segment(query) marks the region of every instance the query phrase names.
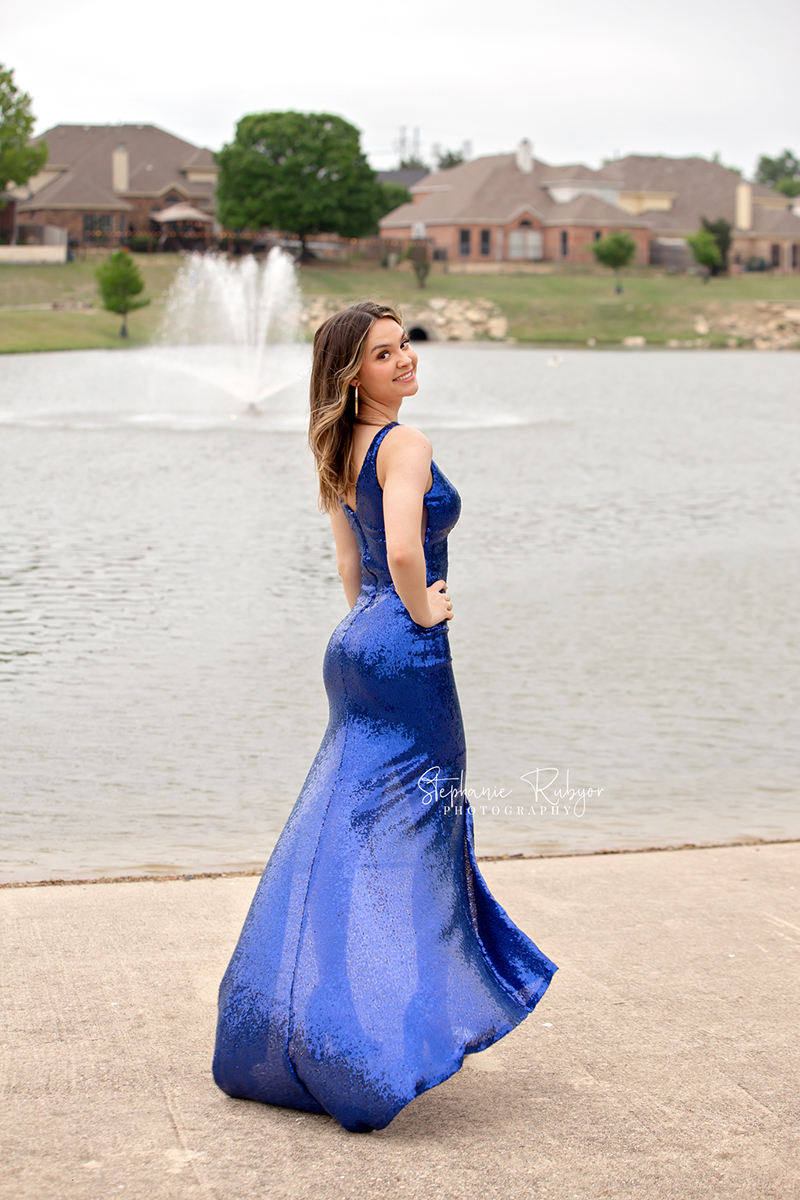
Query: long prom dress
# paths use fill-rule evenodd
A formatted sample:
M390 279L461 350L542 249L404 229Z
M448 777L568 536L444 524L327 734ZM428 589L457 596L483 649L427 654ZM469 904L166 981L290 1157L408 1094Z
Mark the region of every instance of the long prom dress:
M362 554L362 587L355 605L332 633L322 669L330 708L329 725L302 789L263 874L220 989L214 1077L220 1089L233 1096L335 1117L349 1131L383 1129L410 1100L457 1072L466 1053L480 1051L500 1039L528 1015L545 992L556 967L512 921L489 892L475 861L471 810L464 800L465 741L445 621L428 629L414 623L395 590L387 565L382 496L376 473L376 452L395 421L375 434L357 481L355 511L343 505ZM424 543L428 585L447 574L447 536L460 516L458 493L433 462Z

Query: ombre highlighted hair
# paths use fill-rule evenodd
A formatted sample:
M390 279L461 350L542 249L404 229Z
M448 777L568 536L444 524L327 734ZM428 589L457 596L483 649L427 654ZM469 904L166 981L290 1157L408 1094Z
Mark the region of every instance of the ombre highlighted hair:
M401 319L395 309L369 301L364 301L341 310L322 324L316 332L313 345L313 360L310 389L310 417L308 443L314 455L319 484L318 506L326 513L335 505L339 497L344 497L356 482L351 453L355 415L355 389L352 382L362 365L369 331L377 320L389 318L402 325Z

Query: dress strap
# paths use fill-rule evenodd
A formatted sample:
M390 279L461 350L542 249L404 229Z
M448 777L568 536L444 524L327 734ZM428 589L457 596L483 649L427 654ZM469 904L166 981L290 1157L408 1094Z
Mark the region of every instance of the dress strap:
M370 446L368 453L373 455L375 458L377 455L377 451L383 439L390 429L399 424L399 422L395 421L382 427L376 434Z
M377 478L377 471L376 467L378 450L384 438L390 429L394 428L400 422L394 421L382 427L376 434L368 450L365 462L369 461L372 469L371 473L374 477L376 484L378 483Z

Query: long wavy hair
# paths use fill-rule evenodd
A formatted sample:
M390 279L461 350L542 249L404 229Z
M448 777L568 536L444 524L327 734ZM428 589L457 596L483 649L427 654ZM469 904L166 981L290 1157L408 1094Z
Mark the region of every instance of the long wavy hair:
M356 482L351 453L355 415L355 389L352 383L362 364L369 331L377 320L389 317L402 325L401 318L393 308L370 301L364 301L341 310L322 324L316 332L313 345L313 362L310 389L310 417L308 443L315 457L319 486L318 507L325 512L330 511L340 497L344 497Z

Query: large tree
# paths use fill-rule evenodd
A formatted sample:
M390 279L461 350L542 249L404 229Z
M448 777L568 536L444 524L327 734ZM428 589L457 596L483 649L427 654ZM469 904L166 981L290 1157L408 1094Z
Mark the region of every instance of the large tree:
M247 115L238 122L235 138L216 155L220 170L217 193L219 218L228 229L258 229L267 226L296 234L302 241L318 232L335 232L346 238L373 234L389 200L360 148L360 131L340 117L325 113L302 113L290 111Z
M395 182L384 182L380 185L381 193L380 205L381 211L378 215L382 216L405 203L410 203L412 199L411 194L407 188Z
M770 186L790 197L800 195L800 160L787 148L781 155L774 159L767 156L761 156L756 173L756 181L764 185Z
M30 178L41 170L48 158L48 147L43 141L34 145L30 144L35 121L31 108L31 97L16 87L13 80L13 70L7 69L0 63L0 193L13 183L18 186L24 186Z

